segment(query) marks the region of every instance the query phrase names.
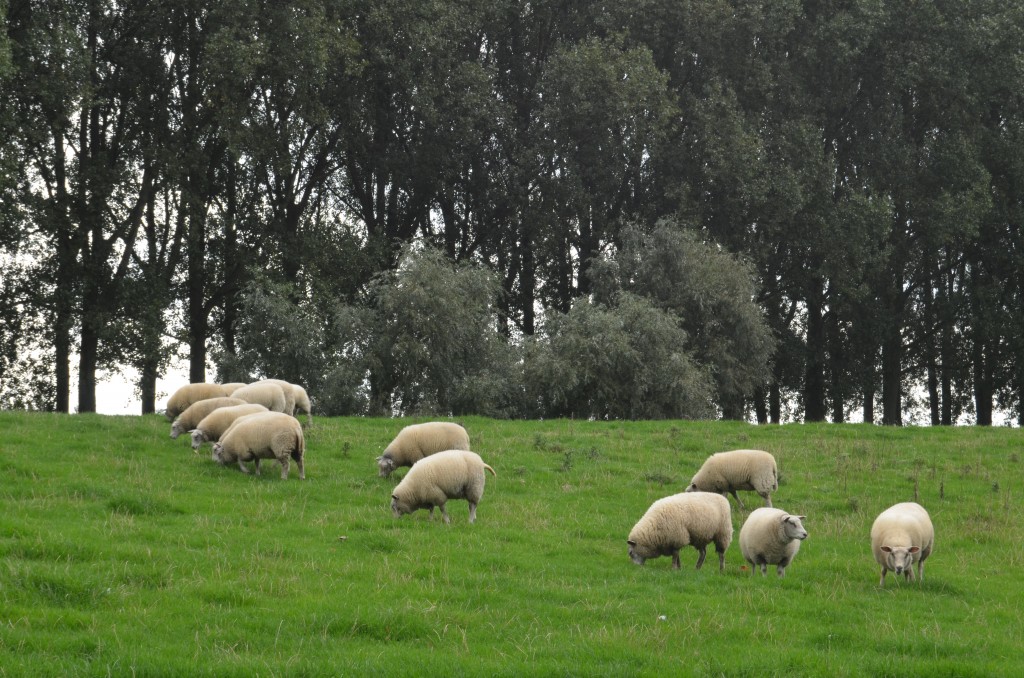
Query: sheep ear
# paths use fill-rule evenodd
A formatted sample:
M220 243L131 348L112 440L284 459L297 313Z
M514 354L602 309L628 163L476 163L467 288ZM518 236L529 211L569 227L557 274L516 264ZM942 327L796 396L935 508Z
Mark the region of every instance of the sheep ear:
M378 464L383 458L383 456L378 456L375 460Z
M909 552L912 553L916 553L920 551L920 548L916 546L913 546L909 548Z
M806 519L806 516L802 515L799 516L797 516L795 517L801 521L802 521Z
M882 546L880 550L886 553L890 553L892 552L892 548L888 546Z
M397 495L393 495L395 494L391 495L393 501L397 501L398 499Z

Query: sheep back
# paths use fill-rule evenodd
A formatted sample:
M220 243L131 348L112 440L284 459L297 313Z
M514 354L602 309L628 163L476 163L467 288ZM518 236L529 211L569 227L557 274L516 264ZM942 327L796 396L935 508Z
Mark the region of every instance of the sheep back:
M470 450L469 434L462 426L451 422L425 422L404 427L386 448L381 456L377 458L380 477L386 477L398 467L409 467L425 457L447 450Z
M746 490L755 491L766 500L766 506L771 507L771 492L776 491L778 487L778 475L776 461L770 453L759 450L735 450L713 454L707 458L702 466L693 477L687 491L699 491L732 494L742 509L743 505L736 490Z
M741 529L739 535L739 546L744 559L764 574L768 564L777 565L778 576L784 576L785 569L793 560L807 534L801 522L806 516L796 516L776 508L761 507L751 512Z
M287 400L283 389L278 384L266 382L255 382L233 391L233 396L249 403L261 404L269 410L275 412L285 412Z
M241 470L249 472L241 462L254 461L257 475L259 472L259 460L264 459L275 459L282 465L282 479L287 479L289 467L289 459L294 460L298 466L300 479L304 479L304 452L305 446L302 428L298 421L289 415L279 412L264 412L239 417L227 430L213 449L213 459L223 465L232 462L237 462Z
M231 382L227 383L221 384L227 395L232 395L234 391L247 385L247 383L243 382Z
M296 400L295 393L295 386L288 381L277 379L266 379L261 382L256 383L271 383L280 386L285 396L285 409L281 411L294 417Z
M720 570L724 569L724 554L731 542L733 531L729 501L718 493L692 492L672 495L655 501L632 529L628 536L629 554L634 562L641 565L648 559L670 554L673 558L673 567L679 568L679 552L682 547L692 546L698 550L699 556L697 570L702 566L708 544L714 543L720 559Z
M874 558L881 567L880 585L884 586L885 578L888 571L894 571L896 575L903 574L908 581L914 579L913 564L917 563L917 578L923 581L923 563L932 553L934 542L934 528L927 511L920 505L914 502L906 502L893 505L878 515L871 528L871 542Z
M164 413L171 422L194 403L201 400L219 397L225 397L230 395L221 384L201 383L189 383L176 390L168 400Z
M201 420L214 411L223 407L244 404L244 400L231 397L215 397L197 401L187 407L172 423L170 437L175 440L179 435L195 428Z
M192 432L191 436L193 449L197 449L206 441L217 441L238 418L246 415L269 411L263 405L242 401L236 405L216 409L201 420Z
M476 508L483 494L485 485L485 470L497 475L495 471L475 453L464 450L445 450L424 458L412 465L410 470L392 492L392 512L397 517L421 509L429 509L432 516L434 507L440 507L445 523L451 522L444 507L449 499L466 499L469 503L470 513L469 522L475 522Z

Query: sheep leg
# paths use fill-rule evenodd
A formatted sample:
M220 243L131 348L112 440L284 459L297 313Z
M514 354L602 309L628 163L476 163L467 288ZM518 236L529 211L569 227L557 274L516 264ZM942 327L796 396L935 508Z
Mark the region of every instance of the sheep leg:
M719 568L720 572L724 572L725 549L721 547L722 546L716 542L715 546L719 561Z
M283 457L285 458L279 460L282 467L282 471L281 476L282 480L287 480L290 466L288 457Z
M260 461L259 457L254 458L255 475L257 475L257 476L261 475L260 465Z
M767 568L767 562L763 562L758 566L762 575L762 576L766 576Z
M677 549L676 551L672 553L672 563L673 569L677 570L681 569L680 553Z
M706 544L705 546L698 548L699 557L695 567L698 571L702 566L706 557Z
M918 560L918 567L917 578L919 583L923 583L923 560Z
M773 507L770 494L769 492L764 492L766 493L759 493L762 498L766 501L766 506L769 507Z
M881 569L880 586L884 587L886 575L888 570L884 565Z
M447 513L445 504L441 503L439 506L441 513L442 518L445 524L450 524L450 517Z
M302 457L296 460L298 471L300 480L305 480L304 467L304 463Z
M241 459L240 458L237 462L239 467L242 472L247 474L251 473L249 469L245 466Z
M740 509L744 509L745 511L745 507L739 497L735 489L731 489L733 490L729 490L730 494L735 498Z
M469 522L474 524L476 517L477 503L471 502L469 504Z

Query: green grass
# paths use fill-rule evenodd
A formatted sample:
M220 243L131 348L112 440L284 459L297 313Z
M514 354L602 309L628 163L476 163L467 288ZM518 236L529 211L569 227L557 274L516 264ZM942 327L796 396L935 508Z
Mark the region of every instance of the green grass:
M169 425L160 417L67 416L0 412L0 675L437 675L1024 676L1024 559L1022 431L972 428L891 429L859 425L758 427L735 423L510 422L473 418L464 421L480 454L494 467L475 524L469 526L465 501L450 504L450 527L419 512L396 521L388 511L390 490L406 470L378 479L374 459L404 422L379 419L318 419L307 433L307 481L281 481L275 464L265 464L263 477L246 476L168 438ZM684 550L681 572L663 557L638 568L627 559L625 537L654 499L680 491L708 453L741 447L765 448L776 456L783 479L774 504L805 515L810 536L784 578L751 576L733 539L723 576L713 564L695 572L696 551ZM916 498L930 511L938 535L922 587L890 579L882 590L867 540L871 522L887 505ZM761 505L754 493L742 493L748 507ZM736 534L745 515L734 507Z

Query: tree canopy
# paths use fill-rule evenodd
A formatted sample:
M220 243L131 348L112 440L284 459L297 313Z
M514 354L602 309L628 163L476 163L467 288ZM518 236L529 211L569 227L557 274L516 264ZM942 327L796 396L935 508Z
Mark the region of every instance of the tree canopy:
M1024 236L1021 229L1024 180L1024 6L992 0L898 2L894 0L559 3L330 0L147 3L134 0L0 0L0 345L0 406L68 410L76 378L79 410L94 410L97 373L129 365L137 370L144 412L154 409L157 379L176 357L188 360L191 380L269 375L305 382L324 413L480 412L502 416L695 417L817 420L991 424L999 413L1024 420Z

